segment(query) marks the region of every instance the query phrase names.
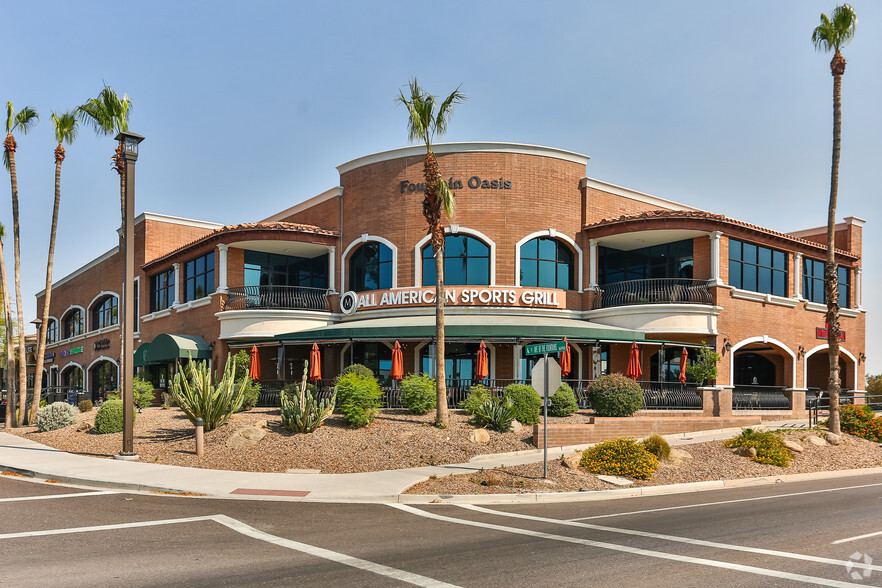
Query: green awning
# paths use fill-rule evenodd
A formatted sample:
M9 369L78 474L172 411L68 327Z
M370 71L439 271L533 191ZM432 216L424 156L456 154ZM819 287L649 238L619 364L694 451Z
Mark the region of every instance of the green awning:
M194 359L211 359L211 349L206 341L199 336L160 334L150 343L145 355L147 364L165 363L190 357Z
M133 367L143 367L148 365L147 357L147 352L150 347L150 343L146 342L140 345L137 349L134 354Z
M646 341L643 332L579 320L548 317L462 314L445 316L445 336L449 338L472 339L562 339L566 337L573 340ZM374 339L389 340L414 339L432 339L435 333L435 315L421 315L410 317L397 317L378 319L352 320L329 326L277 335L275 340L296 342L356 340Z

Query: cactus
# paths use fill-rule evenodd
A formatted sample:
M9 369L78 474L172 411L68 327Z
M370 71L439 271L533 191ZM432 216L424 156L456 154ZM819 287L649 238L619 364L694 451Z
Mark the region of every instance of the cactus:
M201 418L206 433L225 423L231 414L241 408L248 379L243 379L238 385L234 382L235 358L228 357L223 376L218 382L216 371L213 378L206 362L195 362L191 359L183 368L178 363L178 369L171 386L171 391L174 401L194 424L197 418Z
M333 411L335 402L335 395L328 399L319 400L317 395L307 391L307 384L308 362L305 362L303 375L300 387L299 394L280 394L282 424L294 433L307 433L315 431Z

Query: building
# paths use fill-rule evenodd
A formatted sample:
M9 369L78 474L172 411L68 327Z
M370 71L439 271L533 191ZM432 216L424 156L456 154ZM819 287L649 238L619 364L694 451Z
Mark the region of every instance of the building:
M693 400L666 400L665 391L677 391L682 349L692 358L704 342L721 353L717 389L733 391L736 407L802 407L804 394L826 388L827 364L823 286L826 228L783 233L586 177L587 156L554 148L504 143L454 143L435 146L440 168L456 196L456 217L446 222L447 368L453 402L473 380L479 342L487 343L491 385L529 378L532 359L524 354L528 343L568 338L573 354L570 378L577 389L601 373L625 372L631 343L638 342L645 389L656 394L659 406L692 407ZM222 366L231 351L258 345L264 389L299 378L313 342L321 347L323 376L329 380L350 363L363 363L387 379L395 340L402 345L406 372L432 370L435 263L421 210L424 147L409 147L365 156L339 166L340 185L259 222L227 226L149 213L136 218L136 364L160 388L166 388L177 360L189 355ZM95 397L116 387L120 349L118 318L122 257L117 247L56 282L53 288L46 376L50 385L86 387ZM848 217L836 229L842 312L842 385L846 390L861 390L864 379L865 313L861 306L862 219Z

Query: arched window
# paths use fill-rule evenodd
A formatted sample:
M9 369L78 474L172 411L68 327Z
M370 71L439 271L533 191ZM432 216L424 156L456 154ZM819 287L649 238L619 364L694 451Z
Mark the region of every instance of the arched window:
M58 321L51 317L48 321L46 341L48 345L58 341Z
M63 334L65 339L77 336L83 334L84 330L84 319L82 310L78 308L71 310L65 317L63 321Z
M366 242L357 249L351 256L349 265L348 288L355 291L386 289L392 288L392 250L384 244L379 242Z
M470 236L461 234L445 235L444 268L444 280L446 285L490 285L490 248L479 240ZM430 242L422 250L422 285L426 286L435 285L436 281L435 260Z
M573 279L574 256L572 251L563 243L555 239L546 237L539 237L522 244L520 252L520 285L526 287L536 287L566 289L572 289Z
M96 330L118 324L118 297L110 295L104 298L94 305L92 309L92 330Z

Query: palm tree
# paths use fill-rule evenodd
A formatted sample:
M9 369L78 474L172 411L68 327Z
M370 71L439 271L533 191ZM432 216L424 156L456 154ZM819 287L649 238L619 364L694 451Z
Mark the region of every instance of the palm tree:
M855 34L857 19L854 9L848 3L834 8L830 17L821 13L821 24L814 29L811 40L818 51L835 52L830 64L833 81L833 143L830 190L827 230L827 254L825 270L825 297L827 306L829 374L828 389L830 401L829 430L835 434L840 434L839 394L840 390L840 375L839 362L840 350L839 339L840 335L837 267L835 259L835 226L841 141L841 83L847 62L840 52L841 48L848 44Z
M13 133L17 131L25 135L39 122L39 115L33 107L26 107L17 113L14 109L13 104L10 100L7 104L6 138L4 142L4 149L3 162L10 174L12 197L14 256L14 275L17 313L19 327L18 332L19 392L19 416L18 423L23 425L24 411L26 404L26 352L24 338L24 330L20 326L24 324L20 278L20 242L18 188L15 161L15 153L17 146Z
M8 287L3 240L5 236L5 227L0 223L0 297L2 297L2 303L4 326L4 338L6 357L6 370L4 370L4 386L7 391L7 401L5 419L7 428L17 426L17 420L15 416L17 403L15 396L15 365L12 317Z
M436 270L436 392L437 396L436 425L445 429L449 423L447 404L445 358L444 313L445 296L444 277L444 228L442 222L442 211L452 219L454 215L454 196L440 172L437 160L432 150L433 136L442 136L446 131L454 105L465 101L466 97L458 88L442 101L435 112L437 99L419 86L416 77L409 83L410 97L406 97L402 91L396 100L406 106L409 114L408 131L409 141L423 140L427 150L424 166L425 185L422 212L428 224Z
M50 231L50 237L46 273L46 284L37 342L37 353L35 373L35 380L31 414L35 415L39 405L41 391L43 367L47 340L47 331L49 324L49 312L51 296L55 246L61 193L61 167L66 154L62 143L72 144L76 137L78 129L78 122L74 113L67 111L59 116L53 112L52 119L57 146L55 150L55 194Z

